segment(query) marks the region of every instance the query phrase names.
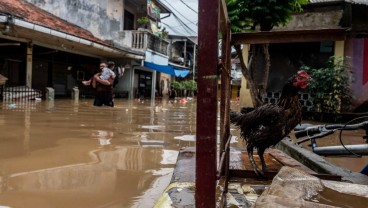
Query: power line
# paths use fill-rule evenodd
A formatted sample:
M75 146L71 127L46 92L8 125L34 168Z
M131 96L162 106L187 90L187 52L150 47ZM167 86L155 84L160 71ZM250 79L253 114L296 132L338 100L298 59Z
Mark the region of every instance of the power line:
M165 25L171 30L180 35L182 35L182 31L176 30L178 29L173 28L169 25L165 23L162 22L163 25Z
M196 34L196 31L195 31L187 25L179 18L175 15L173 16L181 23L185 26L184 29L189 32L191 31L191 32ZM189 28L190 31L188 31ZM186 28L188 29L185 29Z
M188 22L184 24L190 24L198 26L196 25L198 25L198 21L196 20L197 21ZM181 24L179 25L171 26L171 28L183 27Z
M187 19L186 16L185 16L182 14L177 10L176 9L176 8L171 5L167 0L164 0L171 8L179 14L185 19L190 22L192 20Z
M190 30L194 33L196 33L194 30L187 25L174 13L172 13L177 20L181 23L187 28ZM182 14L173 7L168 1L164 0L172 9L178 13L183 17L190 22L192 21L188 19ZM184 28L185 30L189 32L188 30Z
M191 10L197 14L199 13L196 11L188 5L182 0L179 1L181 2Z

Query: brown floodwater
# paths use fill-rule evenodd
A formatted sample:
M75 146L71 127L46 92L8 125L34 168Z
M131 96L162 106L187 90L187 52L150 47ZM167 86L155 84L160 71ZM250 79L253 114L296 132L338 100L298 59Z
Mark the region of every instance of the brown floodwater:
M366 144L363 138L365 135L365 131L360 129L358 130L346 130L341 132L341 141L340 140L340 131L337 131L333 134L326 136L322 138L316 139L317 146L321 147L328 146L342 146L341 143L344 145L349 145ZM323 157L324 159L341 167L351 170L355 172L360 172L368 163L368 156L356 157L358 156L351 154L353 155L341 156L333 156ZM316 125L329 125L332 123L323 123L312 121L304 121L301 123ZM312 150L310 146L309 147L310 142L308 141L301 145L307 149ZM351 124L354 124L359 122L368 121L368 117L367 118L355 120L357 121ZM296 140L293 134L290 134L291 137L295 142ZM306 136L302 138L307 138Z
M91 208L152 207L169 184L180 147L195 146L196 114L196 102L191 100L185 103L162 100L141 102L132 100L116 99L114 108L106 107L93 107L93 99L81 99L77 101L69 99L60 99L53 101L0 102L0 207L23 208L76 208L86 207ZM342 158L338 164L356 171L368 160L364 158L353 159L349 158ZM244 147L244 143L238 138L232 145ZM324 140L329 145L337 141Z
M0 206L16 208L36 208L113 207L152 207L170 181L180 147L194 146L196 104L193 100L186 103L173 103L166 101L142 102L117 99L115 108L105 107L93 107L93 99L81 99L77 101L65 99L52 101L0 102Z

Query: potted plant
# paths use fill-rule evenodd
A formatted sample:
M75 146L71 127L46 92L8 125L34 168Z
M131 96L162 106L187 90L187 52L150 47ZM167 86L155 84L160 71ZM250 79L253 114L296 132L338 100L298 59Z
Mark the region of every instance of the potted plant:
M163 39L167 39L168 38L169 32L165 30L167 29L164 27L159 34L159 38L160 37Z
M138 17L137 22L139 26L139 28L144 28L146 29L148 25L149 21L149 18L146 16L144 16L139 18Z

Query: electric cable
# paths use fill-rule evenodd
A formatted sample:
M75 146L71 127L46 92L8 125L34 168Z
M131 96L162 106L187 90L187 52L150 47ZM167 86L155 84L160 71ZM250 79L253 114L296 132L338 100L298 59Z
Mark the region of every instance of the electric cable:
M199 13L196 11L188 5L182 0L179 1L181 2L191 10L197 14Z
M187 28L193 32L191 33L195 33L196 35L196 31L195 31L191 28L185 23L174 13L172 13L175 18ZM189 21L187 22L193 22L187 18L177 10L166 0L164 0L171 8L179 14L185 19ZM188 30L185 31L189 32Z
M356 157L362 157L362 155L357 154L348 149L343 143L342 140L342 132L348 124L352 123L352 122L357 120L360 119L364 118L368 118L368 116L361 116L363 117L359 117L351 120L345 124L343 128L339 129L340 130L339 139L341 144L344 148L347 151Z

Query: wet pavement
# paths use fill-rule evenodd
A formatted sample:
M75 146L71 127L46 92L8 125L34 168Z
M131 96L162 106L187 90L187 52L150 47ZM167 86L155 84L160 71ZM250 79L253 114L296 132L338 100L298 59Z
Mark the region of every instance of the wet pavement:
M180 147L195 146L194 138L195 132L195 101L171 103L167 101L143 102L123 100L117 99L115 108L105 107L92 107L92 99L82 99L77 102L69 99L50 101L7 102L0 102L0 206L37 208L48 207L58 208L89 207L152 207L169 183L173 172Z

